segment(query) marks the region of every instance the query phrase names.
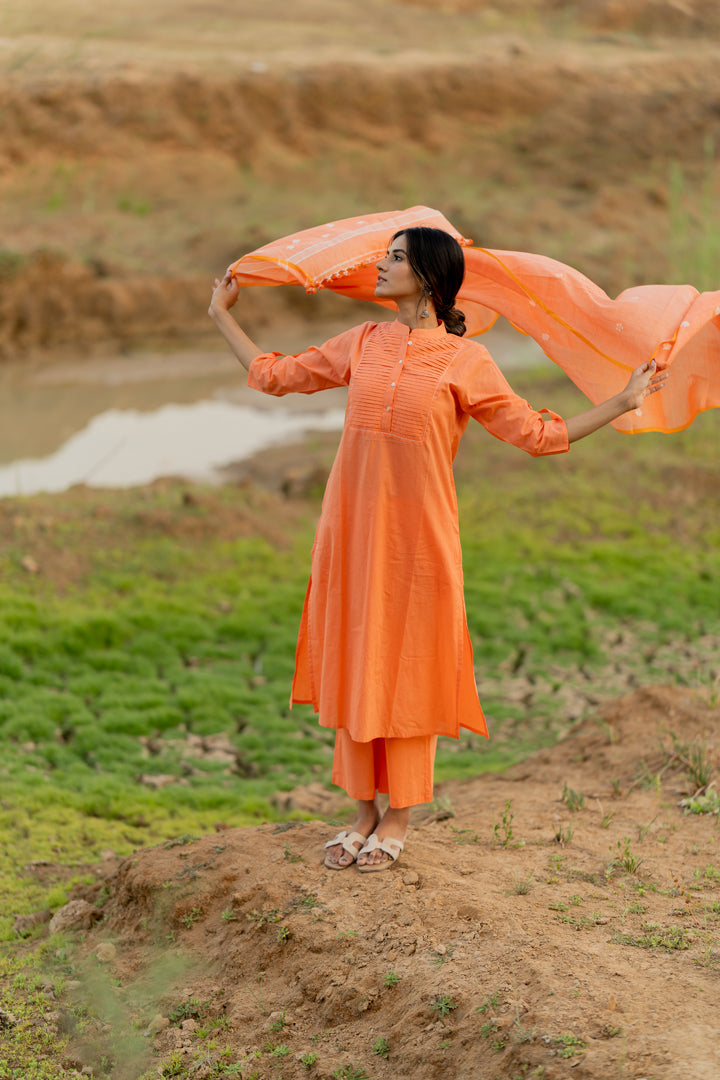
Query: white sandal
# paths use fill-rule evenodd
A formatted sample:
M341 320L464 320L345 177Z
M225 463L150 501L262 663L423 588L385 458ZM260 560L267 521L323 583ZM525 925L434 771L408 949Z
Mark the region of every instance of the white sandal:
M365 845L358 854L368 854L376 850L381 850L389 856L388 860L377 863L358 865L357 870L362 873L383 871L392 867L404 848L404 842L388 837L381 841L373 832Z
M335 846L341 845L346 852L352 856L351 863L341 863L330 861L327 855L323 863L327 868L338 870L346 869L356 861L360 851L354 844L360 844L363 851L363 846L368 842L368 838L356 832L341 831L336 837L325 844L325 849Z

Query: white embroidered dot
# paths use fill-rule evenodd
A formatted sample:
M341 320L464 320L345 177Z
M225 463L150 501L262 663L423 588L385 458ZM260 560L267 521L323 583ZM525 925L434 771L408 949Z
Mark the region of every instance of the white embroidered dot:
M637 409L636 411L635 409L635 415L641 417L642 415L642 411L641 409Z
M531 307L537 307L537 305L535 301L531 300L529 301Z
M685 320L681 323L682 328L683 327L687 327L690 325L689 321Z
M543 341L548 341L550 336L548 333L544 333L541 335Z
M619 323L616 323L616 331L619 333L623 331L623 325L621 322L617 322Z
M720 315L720 306L719 306L714 309L714 313L716 316Z

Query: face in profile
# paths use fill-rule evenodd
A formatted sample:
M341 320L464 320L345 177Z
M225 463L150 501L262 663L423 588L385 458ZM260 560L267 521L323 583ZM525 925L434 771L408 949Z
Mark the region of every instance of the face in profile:
M385 256L376 264L378 275L375 291L376 297L398 301L410 298L420 300L422 292L408 259L405 235L401 235L393 240Z

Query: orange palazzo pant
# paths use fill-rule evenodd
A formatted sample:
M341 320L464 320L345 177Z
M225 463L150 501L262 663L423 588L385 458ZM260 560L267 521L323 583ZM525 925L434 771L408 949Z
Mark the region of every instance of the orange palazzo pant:
M391 808L403 808L432 801L434 765L437 742L437 735L420 736L405 738L377 738L367 742L354 741L346 730L341 728L336 733L332 778L333 783L343 788L351 798L366 801L373 800L377 792L388 795Z

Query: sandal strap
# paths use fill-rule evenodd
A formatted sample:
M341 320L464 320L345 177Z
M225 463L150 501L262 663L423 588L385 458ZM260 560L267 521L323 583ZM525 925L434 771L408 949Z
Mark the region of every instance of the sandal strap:
M357 832L353 832L349 833L345 830L338 833L336 837L325 844L326 849L337 845L341 845L345 851L356 857L358 853L358 849L353 845L357 844L364 845L368 839Z
M376 850L380 850L389 855L392 861L396 861L399 855L404 848L404 842L390 837L380 840L374 832L368 839L366 844L358 854L368 854Z

